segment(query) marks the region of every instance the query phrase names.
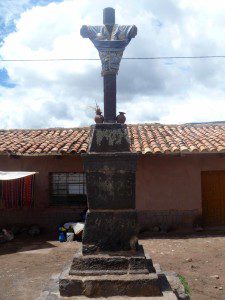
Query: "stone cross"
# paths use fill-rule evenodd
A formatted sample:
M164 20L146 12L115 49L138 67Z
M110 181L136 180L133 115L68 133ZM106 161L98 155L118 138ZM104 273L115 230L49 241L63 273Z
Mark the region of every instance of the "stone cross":
M88 209L82 239L82 250L75 254L71 266L64 271L60 277L59 282L60 295L68 297L75 296L85 296L94 298L118 296L141 297L153 297L159 299L176 299L175 295L163 293L171 290L169 283L165 280L166 276L162 273L157 274L151 258L145 253L143 248L138 242L138 233L135 189L136 183L137 153L131 152L129 135L126 124L115 123L116 101L116 75L119 69L119 64L125 48L136 34L138 29L134 26L119 26L115 24L115 14L113 8L105 8L103 16L104 26L82 26L80 35L91 39L98 50L102 63L102 74L104 78L105 124L96 124L92 126L88 153L82 154L86 179Z
M102 71L101 73L104 79L104 123L116 123L116 75L118 74L120 62L122 58L124 50L129 43L131 39L135 37L137 33L137 27L133 25L119 25L115 24L115 9L108 7L103 10L103 25L99 26L91 26L83 25L80 31L82 38L89 38L97 49L98 50L102 65Z

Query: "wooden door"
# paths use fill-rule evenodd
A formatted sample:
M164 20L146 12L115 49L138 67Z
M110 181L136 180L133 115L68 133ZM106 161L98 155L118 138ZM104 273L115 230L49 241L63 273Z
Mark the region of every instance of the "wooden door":
M202 181L202 199L203 219L204 225L209 226L225 226L225 171L205 171L201 173Z

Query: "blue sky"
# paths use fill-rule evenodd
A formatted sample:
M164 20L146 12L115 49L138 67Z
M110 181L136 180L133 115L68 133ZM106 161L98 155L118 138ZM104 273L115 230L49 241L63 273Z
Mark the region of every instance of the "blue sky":
M10 77L9 77L6 69L5 68L1 68L3 69L0 69L0 76L1 82L0 80L0 85L7 88L13 88L17 85L14 83L10 82Z
M1 13L0 14L0 47L4 42L4 38L14 31L16 31L16 23L15 25L16 20L18 20L23 12L32 8L32 7L39 6L46 6L50 3L52 2L59 3L63 1L64 0L35 0L21 1L21 3L18 7L18 1L10 0L4 0L4 3L0 4L0 9L3 8ZM6 68L2 68L1 70L0 68L0 85L4 86L5 87L12 88L16 86L17 85L11 82Z
M116 21L121 24L135 24L138 28L138 35L131 42L123 55L128 57L159 56L225 55L224 37L225 33L225 2L217 0L178 0L142 0L138 1L120 0L97 1L87 0L66 0L62 1L36 0L5 0L0 3L0 57L5 59L48 58L64 58L79 57L83 58L98 57L98 53L89 40L81 38L79 31L82 24L102 24L102 9L107 5L116 8ZM225 75L225 59L203 60L187 60L137 61L122 61L117 79L118 85L118 111L126 111L128 123L150 122L173 123L220 121L225 119L225 85L223 79ZM96 101L102 108L103 104L103 92L100 62L0 62L0 115L2 128L73 127L93 124L94 107Z
M28 0L23 1L11 0L4 0L0 5L1 12L0 15L0 44L3 41L5 36L16 30L15 21L20 18L21 13L32 8L32 7L39 6L47 6L48 4L52 2L59 3L63 1L63 0Z

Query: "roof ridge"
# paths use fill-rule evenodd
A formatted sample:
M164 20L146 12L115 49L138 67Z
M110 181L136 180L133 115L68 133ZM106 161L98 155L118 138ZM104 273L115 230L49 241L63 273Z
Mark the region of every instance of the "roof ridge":
M159 126L187 126L192 125L190 126L197 125L225 125L225 121L212 121L208 122L196 122L180 123L157 123L159 122L153 123L142 123L126 124L129 126L138 126L142 125Z
M216 126L221 125L225 125L225 121L211 121L209 122L199 122L181 123L172 123L168 124L156 122L154 123L137 123L132 124L130 123L126 125L128 126L173 126L195 126L195 125L199 126L216 125ZM91 124L90 126L64 127L59 127L39 128L12 128L6 129L0 128L0 132L17 131L40 131L63 130L81 130L90 129Z
M156 123L134 124L128 124L132 152L146 154L151 154L204 153L225 153L225 122L223 123L180 124L172 125ZM0 155L8 154L15 155L60 155L65 154L70 155L78 154L82 152L87 152L89 140L90 127L58 128L38 129L22 129L0 130Z

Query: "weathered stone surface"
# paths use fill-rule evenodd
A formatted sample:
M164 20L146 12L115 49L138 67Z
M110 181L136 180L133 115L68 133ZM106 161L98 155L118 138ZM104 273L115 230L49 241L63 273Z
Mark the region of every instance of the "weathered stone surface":
M126 275L121 275L119 276L115 275L87 276L83 277L81 276L69 275L69 270L67 270L67 273L62 276L59 281L59 288L61 296L67 296L67 297L83 295L89 297L107 297L120 295L121 296L129 296L133 297L138 296L161 296L162 294L160 287L158 278L156 274Z
M135 209L135 175L137 160L137 156L129 153L115 153L113 154L94 154L84 155L84 168L86 173L87 185L87 193L89 209Z
M98 274L100 270L102 274L105 273L110 273L110 271L122 271L123 274L127 273L128 268L129 264L129 260L121 257L105 257L101 255L95 255L97 256L92 255L86 256L81 255L78 257L74 257L70 271L70 275L75 274L80 274L80 275L84 274L84 275L89 273L95 275L97 270L97 274Z
M116 209L114 210L123 209L135 209L135 173L119 171L115 172L107 172L94 172L86 173L86 177L88 188L88 197L89 209Z
M84 166L85 172L105 172L109 171L114 172L112 171L119 172L117 171L130 172L136 172L137 162L137 154L135 153L126 152L122 152L120 153L100 153L82 154L82 156L84 160Z
M131 253L123 255L119 252L117 256L115 255L113 256L109 254L91 255L86 255L84 256L80 253L76 254L73 259L69 274L72 275L81 275L85 276L90 275L97 275L116 274L120 275L125 274L142 274L155 273L155 270L153 266L151 258L145 255L142 247L140 246L138 251L135 254Z
M164 287L161 282L162 282L162 279L166 277L167 279L167 283L177 297L177 299L181 300L182 299L187 300L191 299L189 295L185 293L185 289L179 278L178 274L175 272L164 272L160 271L158 273L157 271L159 278L161 286L162 284L163 289Z
M96 124L96 125L92 127L92 137L89 150L89 153L96 152L100 153L103 152L129 152L130 150L130 141L128 136L127 129L126 125L122 124L113 124L107 123L109 124Z
M69 266L64 269L64 270L62 274L57 274L51 277L51 279L47 282L45 287L42 291L40 295L37 300L44 300L53 299L48 297L54 296L53 300L54 299L68 299L67 297L63 297L59 293L59 279L63 281L64 279L68 280L69 279L68 275ZM158 300L173 300L180 299L183 293L182 294L178 293L177 298L171 288L172 285L168 284L171 282L170 276L174 276L173 273L169 272L163 273L167 275L166 276L162 276L162 272L158 266L155 268L160 271L159 283L161 292L162 292L162 295L158 296L151 296L151 299ZM76 296L75 296L77 300L80 299L84 300L88 298L87 297L81 294ZM146 299L150 296L138 296L138 299L142 300ZM116 299L124 299L124 295L120 296L119 297L117 294ZM113 297L108 297L106 298L110 300L110 299L114 300L115 296L111 296ZM82 276L78 276L81 278L80 281L82 280ZM174 273L176 277L177 277L176 273ZM63 282L62 281L62 286L63 286ZM83 291L81 288L81 292ZM80 285L80 283L77 284ZM191 298L186 298L189 299Z
M135 273L143 273L147 270L148 273L154 273L155 271L152 261L150 257L144 257L146 258L140 257L133 257L130 259L129 272L130 274Z
M104 122L107 123L116 123L116 74L106 74L104 77L103 81L104 89Z
M97 253L104 251L128 251L137 249L137 216L135 210L105 211L101 211L88 211L86 219L84 231L83 236L83 254Z
M77 278L73 276L73 278L63 278L59 280L59 287L60 295L63 296L67 296L67 297L79 295L84 295L84 291L83 290L84 288L83 283L81 278Z

